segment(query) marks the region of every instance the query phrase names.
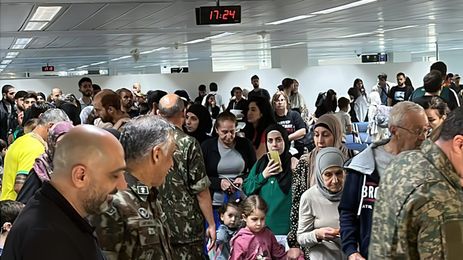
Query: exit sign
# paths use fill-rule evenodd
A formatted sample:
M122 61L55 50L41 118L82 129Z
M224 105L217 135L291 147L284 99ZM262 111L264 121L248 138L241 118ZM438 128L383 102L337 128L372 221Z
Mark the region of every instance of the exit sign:
M46 65L48 66L42 66L42 72L46 72L53 71L55 70L54 66L50 66Z

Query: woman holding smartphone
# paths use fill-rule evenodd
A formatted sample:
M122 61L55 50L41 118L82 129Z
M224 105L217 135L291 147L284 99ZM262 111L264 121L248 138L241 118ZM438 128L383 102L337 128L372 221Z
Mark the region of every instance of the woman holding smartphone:
M292 172L293 168L297 165L297 159L293 157L289 152L290 145L286 129L276 123L265 129L265 136L267 152L277 152L279 156L275 157L271 154L268 156L262 156L256 163L243 184L243 190L247 196L257 194L262 197L269 206L266 218L266 224L277 237L278 241L285 241L290 227L291 192Z

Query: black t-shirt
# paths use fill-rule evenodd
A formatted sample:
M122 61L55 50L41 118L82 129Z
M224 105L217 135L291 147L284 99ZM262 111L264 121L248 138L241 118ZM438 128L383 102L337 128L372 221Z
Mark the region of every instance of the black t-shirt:
M396 86L395 86L391 88L388 94L388 97L392 99L392 105L394 105L400 102L409 100L409 98L413 92L414 91L413 87L409 86L402 87Z
M289 135L297 131L297 130L305 128L306 126L302 118L299 113L295 111L289 110L287 114L284 116L279 116L275 114L275 117L278 124L282 126L287 130L288 134ZM303 142L304 138L299 138L301 139L295 140L295 146L299 146L299 147L304 144Z

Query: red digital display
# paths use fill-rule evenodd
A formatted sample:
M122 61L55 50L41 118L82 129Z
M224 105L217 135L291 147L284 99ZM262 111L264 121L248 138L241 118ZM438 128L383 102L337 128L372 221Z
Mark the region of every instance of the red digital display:
M48 66L42 66L42 72L46 72L53 71L55 70L54 66L50 66L46 65Z
M202 7L196 8L196 19L197 25L217 24L240 23L241 21L241 6L213 6L211 7Z

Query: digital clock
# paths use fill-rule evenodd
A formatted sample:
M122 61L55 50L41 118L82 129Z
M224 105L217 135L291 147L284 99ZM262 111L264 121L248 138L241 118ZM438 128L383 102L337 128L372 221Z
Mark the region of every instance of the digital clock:
M197 25L221 24L241 23L241 6L206 6L197 8L196 9L196 21Z

